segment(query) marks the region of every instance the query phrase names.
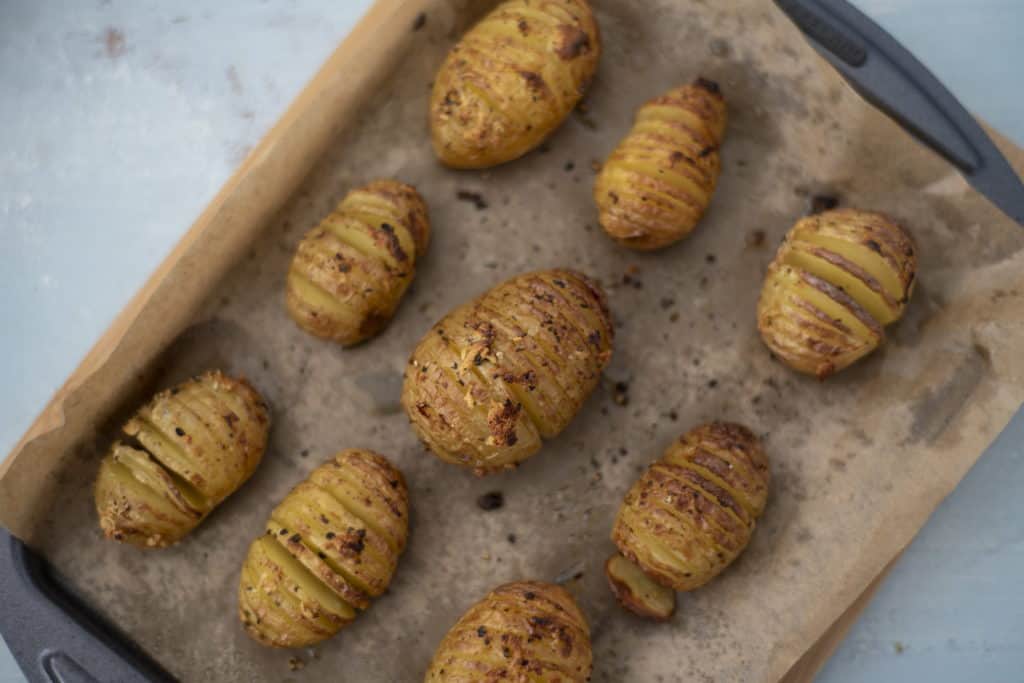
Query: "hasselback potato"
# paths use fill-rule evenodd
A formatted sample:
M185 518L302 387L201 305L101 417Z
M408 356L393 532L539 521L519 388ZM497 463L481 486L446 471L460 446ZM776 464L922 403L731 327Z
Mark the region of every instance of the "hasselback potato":
M622 554L656 582L679 591L693 590L713 579L735 559L747 545L766 503L770 476L768 462L759 439L746 428L735 424L716 422L697 427L684 435L668 448L660 460L651 465L629 491L615 520L612 538Z
M266 405L254 388L244 380L236 380L213 370L157 395L122 426L123 440L115 442L101 464L95 487L95 500L101 528L108 538L145 547L162 547L175 543L197 526L205 516L248 479L261 461L268 438L269 417Z
M408 539L408 494L403 475L383 457L370 451L350 448L314 470L306 480L296 486L272 512L264 534L252 542L242 570L239 588L239 616L248 634L262 644L277 647L301 647L315 644L337 633L386 590Z
M580 683L589 680L592 666L592 654L588 624L570 594L557 585L539 582L516 582L500 586L470 608L448 632L439 647L426 674L425 683L473 683L487 681L526 681Z
M613 330L604 295L598 285L582 274L567 269L532 272L510 279L447 315L426 334L414 351L405 370L402 403L418 436L441 460L470 467L481 475L512 467L540 450L542 440L557 435L566 427L596 385L611 355Z
M287 306L292 317L306 332L349 346L363 341L377 334L392 317L414 276L417 262L427 247L430 231L426 204L413 187L393 180L378 180L350 192L324 220L304 236L291 263L287 279Z
M586 0L506 0L468 31L450 52L435 78L430 105L430 120L434 149L443 163L456 168L485 168L518 158L541 143L563 121L580 100L596 70L600 52L599 30Z
M916 250L912 237L900 226L884 214L850 209L839 209L803 218L790 230L768 270L758 308L758 324L763 340L777 357L796 370L823 378L845 368L878 347L884 339L884 326L900 319L913 290L916 270Z
M637 113L634 126L605 162L595 182L594 195L599 211L599 220L608 235L625 246L642 250L651 250L667 246L685 237L694 229L708 207L716 186L721 164L719 151L727 121L726 104L716 83L699 78L695 83L674 89L642 106Z

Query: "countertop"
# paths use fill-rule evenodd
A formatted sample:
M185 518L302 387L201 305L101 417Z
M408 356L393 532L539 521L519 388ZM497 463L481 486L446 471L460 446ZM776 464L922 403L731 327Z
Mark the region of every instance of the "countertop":
M0 348L7 361L0 368L0 453L7 453L51 395L241 161L354 24L370 0L299 0L259 3L242 1L161 3L156 0L38 3L17 0L0 4L0 314L7 321ZM1017 493L1024 480L1024 412L1020 414L918 536L819 678L822 683L865 681L1019 681L1024 673L1024 498ZM1019 68L1024 62L1024 3L1017 0L861 0L856 2L912 49L972 110L1024 145L1024 99ZM0 682L24 681L5 648L0 646Z

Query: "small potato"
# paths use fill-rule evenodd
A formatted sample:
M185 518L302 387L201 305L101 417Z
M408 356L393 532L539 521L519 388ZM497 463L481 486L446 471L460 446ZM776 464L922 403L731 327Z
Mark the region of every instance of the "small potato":
M235 380L214 370L156 395L123 426L124 441L116 441L101 463L95 487L95 502L102 531L109 538L143 547L164 547L175 543L197 526L210 512L251 476L263 457L269 430L268 409L256 390L244 380Z
M512 467L539 451L542 441L563 431L596 385L611 356L613 329L603 291L585 276L572 270L550 270L524 274L504 282L478 298L452 311L430 330L415 349L406 369L401 401L419 438L443 461L470 467L480 476Z
M900 319L913 290L916 268L916 250L911 236L884 214L848 209L839 209L803 218L791 229L768 270L758 308L758 325L764 342L778 358L794 369L822 379L849 366L878 347L884 340L883 326Z
M656 582L648 576L636 565L621 555L615 554L606 562L605 571L609 586L616 598L623 607L637 615L657 621L668 621L676 611L676 595L674 590Z
M242 569L239 590L239 615L247 634L264 645L290 648L310 646L333 636L386 591L408 539L408 494L403 475L382 456L366 450L351 449L343 451L313 471L307 480L297 485L272 512L264 534L252 543Z
M655 582L678 591L691 591L710 581L729 565L746 547L766 503L770 476L768 462L759 439L746 428L735 424L715 422L697 427L684 435L667 449L661 460L651 465L629 491L615 521L612 538L621 552Z
M694 229L708 207L715 189L721 166L719 151L727 121L726 104L716 83L699 78L695 83L677 88L647 103L638 111L634 126L605 162L595 182L594 195L599 211L599 220L608 235L624 246L640 250L659 249L683 239Z
M508 0L500 4L466 34L450 52L435 79L430 105L430 120L434 149L442 162L454 168L486 168L518 158L535 147L553 132L579 102L596 70L601 48L598 28L586 0Z
M588 682L592 667L592 654L588 624L570 594L558 585L539 582L515 582L498 587L469 609L444 637L427 671L424 683L476 683L486 681L527 681L577 683Z
M304 236L292 261L287 280L287 305L292 318L307 332L349 347L377 334L391 319L415 273L416 263L427 247L430 231L426 204L413 187L393 180L378 180L350 192L322 222Z

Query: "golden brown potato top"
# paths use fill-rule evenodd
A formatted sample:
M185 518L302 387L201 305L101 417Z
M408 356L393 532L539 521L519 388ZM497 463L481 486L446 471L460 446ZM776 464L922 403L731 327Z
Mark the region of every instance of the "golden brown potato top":
M757 519L766 505L770 476L767 458L759 439L745 427L729 423L715 422L694 428L671 445L659 461L651 465L629 491L616 519L612 537L622 553L656 581L679 590L692 590L710 581L735 559L748 543Z
M669 123L688 129L693 139L706 142L715 148L722 143L728 119L726 102L717 83L703 78L699 78L693 83L681 86L649 101L637 113L637 123L649 120L658 120ZM695 150L699 153L706 150Z
M870 289L897 307L896 317L902 314L902 307L908 300L913 288L917 266L916 246L912 237L899 223L883 213L849 208L840 208L803 218L792 228L780 250L779 257L784 261L789 251L798 250L797 244L818 249L817 255L839 267L844 267L863 278ZM872 303L867 303L866 308L873 308Z
M884 339L883 327L900 318L912 292L916 273L916 249L910 235L892 219L879 213L849 209L839 209L804 218L791 229L769 268L758 309L759 328L766 343L778 357L795 369L823 378L849 365L876 348Z
M724 494L723 499L733 500L751 518L755 519L763 513L766 504L770 478L769 464L760 439L747 428L736 423L715 422L692 429L670 445L661 458L665 463L693 471L722 487ZM737 507L732 503L726 503L731 508Z
M516 463L539 450L541 438L549 438L563 431L596 384L611 355L613 330L603 291L585 276L570 270L549 270L525 274L504 282L478 298L458 308L436 324L415 349L406 370L402 401L416 431L432 451L447 461L473 466L479 473L493 472Z
M414 258L422 256L428 246L430 237L430 227L426 203L416 189L411 185L390 179L378 179L357 190L350 192L340 205L343 211L363 212L379 210L384 218L386 213L394 217L396 223L393 227L407 230L410 234L415 247L411 251ZM402 239L398 236L398 245L390 237L386 239L388 250L401 262Z
M444 637L425 676L425 683L474 683L486 681L581 683L588 680L592 669L592 655L588 625L572 597L561 587L548 583L524 581L502 585L468 610Z
M403 475L380 455L367 450L347 449L313 471L306 481L299 483L272 512L271 520L289 546L306 547L330 565L335 565L345 580L367 596L376 597L384 593L407 541L408 525L408 494Z
M481 168L514 159L540 143L564 118L579 101L595 71L600 53L600 35L586 0L506 0L470 30L450 52L436 78L431 101L431 119L435 149L443 162L458 168Z
M250 476L261 460L268 439L269 419L267 407L257 392L243 379L236 380L218 371L211 371L171 389L158 393L123 426L124 442L115 442L101 464L95 491L96 503L102 529L108 537L146 547L161 547L174 543L194 528L206 515Z

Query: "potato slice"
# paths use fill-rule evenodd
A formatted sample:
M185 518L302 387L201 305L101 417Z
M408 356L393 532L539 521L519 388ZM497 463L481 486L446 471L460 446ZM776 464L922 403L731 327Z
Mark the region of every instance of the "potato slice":
M637 615L657 621L667 621L674 615L676 607L676 595L675 591L656 582L645 574L639 567L621 555L617 554L609 558L605 565L605 574L612 592L623 607Z

